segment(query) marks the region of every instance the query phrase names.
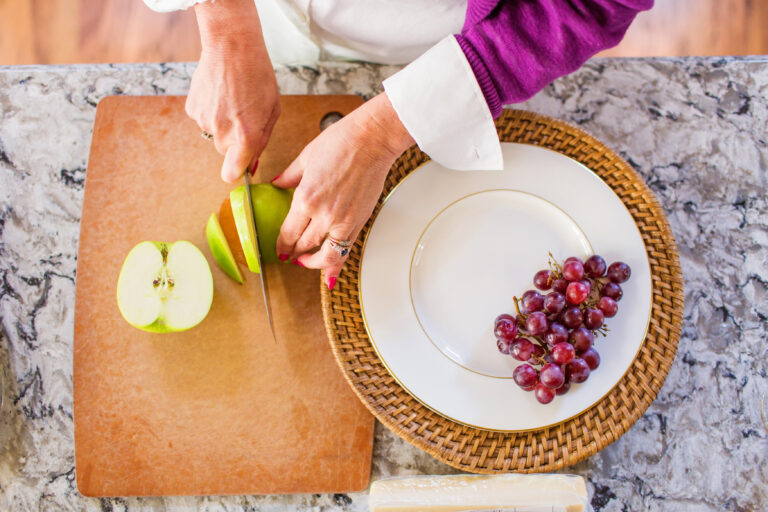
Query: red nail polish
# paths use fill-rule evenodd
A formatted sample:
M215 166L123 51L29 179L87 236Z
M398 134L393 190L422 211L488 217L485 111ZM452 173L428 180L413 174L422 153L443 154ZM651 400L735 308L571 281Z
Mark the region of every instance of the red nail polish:
M253 166L252 165L251 173L252 177L256 172L258 168L259 162L259 160L256 160Z
M294 258L292 261L292 263L302 267L304 267L304 266L298 259Z
M272 179L270 182L273 183L279 178L280 178L281 174L279 174L273 178Z
M289 255L285 253L282 253L278 255L280 261L285 262L289 257Z
M333 290L337 281L337 278L335 277L331 277L328 282L328 286L329 290Z

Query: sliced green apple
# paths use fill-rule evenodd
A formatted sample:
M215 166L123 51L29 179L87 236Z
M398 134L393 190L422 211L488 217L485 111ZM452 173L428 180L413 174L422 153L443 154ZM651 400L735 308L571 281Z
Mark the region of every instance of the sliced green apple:
M257 242L253 217L248 211L248 203L245 194L245 186L242 186L230 192L230 200L234 219L240 241L249 270L254 273L260 273L259 256L259 248Z
M127 255L120 272L117 287L117 303L123 317L130 325L145 331L163 333L187 330L200 323L208 315L213 297L213 279L206 258L196 246L186 241L178 241L174 243L154 242L140 242Z
M293 190L281 189L270 184L256 184L251 186L251 197L257 224L254 231L258 234L259 247L256 248L254 232L250 230L253 225L250 215L246 215L247 202L244 193L245 187L241 186L230 193L230 201L233 216L247 265L252 272L259 273L258 252L260 250L264 264L280 261L276 252L276 242L283 222L290 208Z
M209 247L213 255L215 260L223 271L234 280L241 284L243 283L243 278L221 225L215 213L212 213L206 226L206 236Z

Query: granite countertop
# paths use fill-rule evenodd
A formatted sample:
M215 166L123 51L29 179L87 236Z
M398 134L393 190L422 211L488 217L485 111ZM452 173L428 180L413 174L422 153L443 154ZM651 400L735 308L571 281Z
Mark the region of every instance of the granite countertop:
M685 317L677 357L661 392L642 418L618 442L565 471L585 475L597 511L755 511L768 509L768 424L761 417L761 406L768 417L768 182L766 136L768 121L768 58L689 58L685 59L595 59L572 75L558 80L521 107L576 123L618 151L643 175L666 211L678 244L685 281ZM186 94L195 64L151 64L0 68L0 371L3 397L0 413L0 510L231 510L366 511L367 493L328 495L91 499L82 497L75 488L72 408L72 338L78 230L91 132L97 102L106 95ZM355 64L330 64L312 68L278 68L278 82L283 93L354 93L369 97L380 89L380 81L398 68ZM456 473L377 424L371 479L395 475Z

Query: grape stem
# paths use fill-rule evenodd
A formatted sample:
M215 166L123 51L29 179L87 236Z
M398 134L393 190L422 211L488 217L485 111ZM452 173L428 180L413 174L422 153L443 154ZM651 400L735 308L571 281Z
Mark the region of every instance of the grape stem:
M519 299L515 296L513 296L515 307L517 314L525 321L527 316L522 314L519 305Z

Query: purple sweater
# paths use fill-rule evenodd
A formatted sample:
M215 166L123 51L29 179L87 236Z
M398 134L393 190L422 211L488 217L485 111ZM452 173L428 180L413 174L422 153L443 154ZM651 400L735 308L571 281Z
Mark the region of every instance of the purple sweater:
M500 115L504 104L525 101L557 77L573 72L595 53L618 44L638 12L653 7L653 0L469 0L465 22L461 32L455 36L470 64L494 118Z

